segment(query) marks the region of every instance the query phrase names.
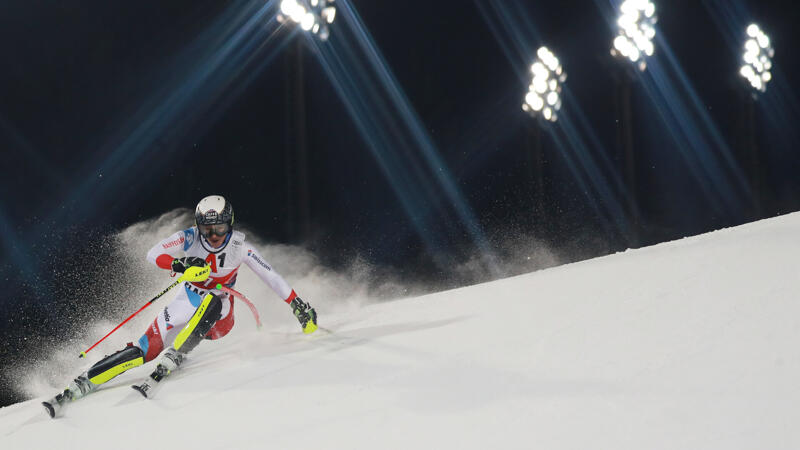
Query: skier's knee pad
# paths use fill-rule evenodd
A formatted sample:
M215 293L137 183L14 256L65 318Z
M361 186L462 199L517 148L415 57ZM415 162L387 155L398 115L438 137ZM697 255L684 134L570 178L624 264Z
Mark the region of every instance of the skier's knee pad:
M192 350L203 338L221 316L222 304L220 297L210 293L208 293L196 310L194 314L187 324L176 337L172 347L185 354Z
M96 385L103 384L118 375L132 368L144 364L144 355L139 347L130 345L126 348L104 358L92 366L88 371L88 377L91 382Z

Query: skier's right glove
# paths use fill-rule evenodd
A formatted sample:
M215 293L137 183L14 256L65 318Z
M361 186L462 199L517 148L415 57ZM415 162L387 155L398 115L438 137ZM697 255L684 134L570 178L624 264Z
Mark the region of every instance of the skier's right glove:
M176 273L184 273L187 268L195 266L198 267L202 267L206 266L206 261L201 258L197 257L182 257L173 260L172 265L172 271Z
M297 296L290 304L293 310L294 315L299 321L304 333L309 334L317 330L317 313L309 304L305 303Z

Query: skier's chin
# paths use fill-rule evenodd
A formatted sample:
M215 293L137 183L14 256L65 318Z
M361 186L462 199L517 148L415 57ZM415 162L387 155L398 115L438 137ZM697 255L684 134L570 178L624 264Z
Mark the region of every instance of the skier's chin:
M224 237L219 237L215 235L212 236L206 239L213 248L217 248L221 246L222 245L224 241Z

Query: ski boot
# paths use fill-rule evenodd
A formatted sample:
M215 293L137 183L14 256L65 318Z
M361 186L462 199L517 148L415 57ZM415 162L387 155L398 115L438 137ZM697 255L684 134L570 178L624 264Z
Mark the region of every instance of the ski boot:
M126 371L144 363L144 355L139 347L129 343L124 349L106 356L95 364L87 371L72 381L68 387L62 392L43 404L51 418L55 418L67 402L77 400L96 390L98 386Z
M88 378L86 371L85 373L74 379L64 391L58 394L53 398L42 403L51 418L55 418L63 409L66 403L82 398L97 389L97 385L93 384Z
M132 388L140 393L146 398L152 398L154 395L162 380L179 367L185 358L184 354L170 347L165 353L161 360L154 370L141 384L132 386Z

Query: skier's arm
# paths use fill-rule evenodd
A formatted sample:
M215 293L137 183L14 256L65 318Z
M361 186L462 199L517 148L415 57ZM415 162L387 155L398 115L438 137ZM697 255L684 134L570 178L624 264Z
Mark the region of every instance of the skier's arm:
M172 270L172 264L175 259L183 256L185 247L188 238L187 234L192 230L186 230L177 232L161 241L151 248L147 254L147 260L159 267L168 270Z
M281 275L277 273L255 249L251 248L248 251L248 256L244 258L245 264L254 272L282 299L289 305L298 296Z
M317 314L310 304L304 302L287 283L263 258L256 250L250 249L244 262L287 303L291 307L305 334L313 333L317 328Z

